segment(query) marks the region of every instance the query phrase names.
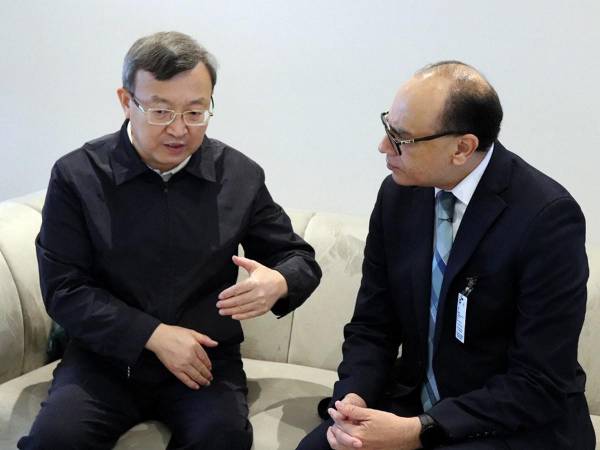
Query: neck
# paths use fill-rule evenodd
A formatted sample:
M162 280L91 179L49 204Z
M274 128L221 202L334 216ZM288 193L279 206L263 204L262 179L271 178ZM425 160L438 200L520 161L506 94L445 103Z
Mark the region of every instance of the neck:
M439 189L450 191L455 187L471 173L481 162L485 158L486 152L475 151L472 154L463 165L459 166L455 166L456 170L451 174L448 179L443 181L440 185L436 185Z

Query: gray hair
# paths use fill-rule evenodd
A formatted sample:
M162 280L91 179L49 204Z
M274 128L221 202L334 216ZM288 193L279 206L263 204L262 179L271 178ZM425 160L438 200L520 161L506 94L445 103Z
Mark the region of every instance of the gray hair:
M129 91L134 93L135 85L135 76L140 69L150 72L157 80L167 80L180 73L194 68L201 61L210 73L213 90L217 79L216 71L217 67L217 62L214 56L195 40L188 35L178 32L159 32L148 36L142 37L135 42L126 54L123 65L122 78L123 87Z

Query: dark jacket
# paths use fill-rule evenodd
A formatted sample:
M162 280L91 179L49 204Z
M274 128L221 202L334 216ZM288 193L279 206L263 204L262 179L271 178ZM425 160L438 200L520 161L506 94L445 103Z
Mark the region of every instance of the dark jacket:
M42 227L36 242L42 292L49 315L67 330L76 345L94 353L126 371L130 366L132 377L153 381L169 374L152 352L144 350L144 345L159 323L183 326L204 333L221 344L212 353L238 344L244 339L240 322L219 314L216 305L218 293L235 283L238 270L231 260L241 242L246 256L282 273L288 283L289 295L276 303L273 312L281 316L300 306L318 284L321 274L311 247L293 232L288 216L272 199L265 185L263 170L247 157L225 144L207 137L185 167L166 182L142 162L129 140L125 123L120 131L90 142L59 160L53 168L42 216Z
M588 267L585 249L585 221L579 206L563 187L496 143L492 157L468 206L453 244L441 290L434 342L433 367L442 400L428 412L446 429L453 441L501 438L513 449L591 449L594 444L593 431L584 395L585 375L577 360L578 341L585 314ZM351 391L363 396L369 405L375 405L391 384L391 396L416 399L426 376L428 324L433 240L434 188L400 187L389 176L383 183L371 218L363 268L363 277L352 321L345 327L344 359L339 369L341 381L335 385L334 400ZM455 336L458 293L464 291L468 278L476 278L476 286L469 296L464 345ZM401 357L392 371L401 344Z

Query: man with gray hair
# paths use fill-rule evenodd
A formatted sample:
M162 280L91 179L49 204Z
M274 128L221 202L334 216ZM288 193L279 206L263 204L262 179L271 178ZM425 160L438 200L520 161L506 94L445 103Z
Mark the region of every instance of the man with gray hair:
M292 231L291 222L283 210L273 201L265 185L264 172L255 162L227 145L205 135L211 115L216 74L215 59L190 36L169 31L138 39L127 53L123 68L123 86L117 92L126 119L118 132L90 141L57 161L53 168L42 216L42 226L36 242L42 292L48 314L67 331L70 340L63 358L56 369L49 394L29 433L18 444L21 449L110 449L124 432L141 421L152 419L164 422L172 432L168 449L250 449L253 434L248 420L247 389L240 353L243 334L239 321L272 312L281 317L300 305L317 286L321 275L311 247ZM248 279L235 284L239 266L248 272ZM237 257L238 244L243 245L246 257Z
M539 450L594 449L595 437L585 397L585 375L577 360L577 345L585 314L588 268L585 247L585 220L579 205L563 187L525 162L497 140L503 113L497 92L477 70L459 61L445 61L424 67L400 88L388 112L380 114L385 133L379 147L392 174L383 181L371 218L364 259L362 281L352 319L344 329L343 359L328 410L323 415L327 420L301 442L298 450L345 449L411 450L418 448L469 450L516 449Z

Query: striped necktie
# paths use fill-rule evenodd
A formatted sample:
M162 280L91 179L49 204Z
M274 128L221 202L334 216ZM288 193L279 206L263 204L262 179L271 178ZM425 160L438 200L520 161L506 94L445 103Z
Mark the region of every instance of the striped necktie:
M453 238L452 223L456 197L451 192L443 191L439 191L436 197L436 213L435 246L432 264L432 270L428 342L427 378L421 392L421 399L424 411L429 410L434 404L440 400L440 397L432 365L433 355L433 344L440 292L445 271L452 245Z

